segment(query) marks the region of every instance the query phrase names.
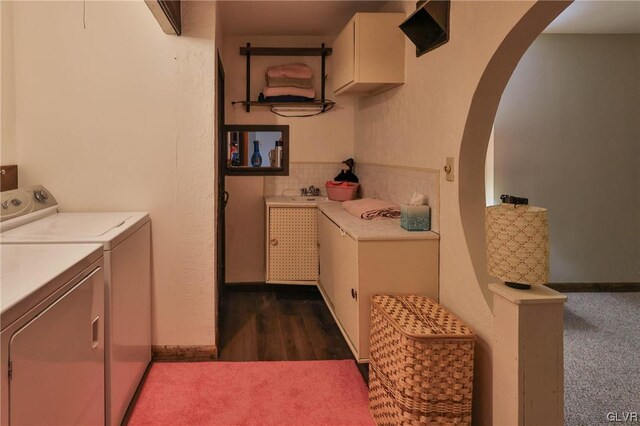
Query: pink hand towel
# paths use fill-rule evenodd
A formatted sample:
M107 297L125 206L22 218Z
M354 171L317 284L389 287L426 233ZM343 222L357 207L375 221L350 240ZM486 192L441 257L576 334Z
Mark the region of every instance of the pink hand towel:
M270 67L267 70L267 77L285 77L290 78L309 79L313 77L312 71L307 64L298 63L296 64L288 64Z
M269 86L263 88L263 93L265 97L284 96L298 96L310 98L315 98L315 90L312 88L285 87L267 87Z
M347 201L343 202L343 208L353 215L367 220L391 218L400 218L400 214L401 214L399 206L393 203L376 199L367 198L358 200Z

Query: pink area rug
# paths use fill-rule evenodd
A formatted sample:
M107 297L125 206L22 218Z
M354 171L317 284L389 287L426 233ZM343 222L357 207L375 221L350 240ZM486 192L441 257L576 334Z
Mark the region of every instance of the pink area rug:
M332 425L374 425L368 409L368 390L353 360L335 361L246 362L156 363L152 366L130 419L129 425Z

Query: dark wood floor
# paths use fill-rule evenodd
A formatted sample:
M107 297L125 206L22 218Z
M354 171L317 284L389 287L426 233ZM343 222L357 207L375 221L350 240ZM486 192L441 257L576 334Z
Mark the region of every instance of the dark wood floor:
M219 319L220 323L219 361L263 361L355 359L317 288L309 286L229 285L225 287ZM368 364L359 364L359 368L364 378L368 382Z

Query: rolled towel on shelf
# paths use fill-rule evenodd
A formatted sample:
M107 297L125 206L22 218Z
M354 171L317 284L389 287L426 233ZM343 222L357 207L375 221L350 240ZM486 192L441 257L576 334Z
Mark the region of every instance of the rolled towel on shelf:
M311 78L305 79L300 78L280 77L269 77L267 74L267 87L286 87L309 88L313 88L312 80Z
M400 218L401 212L399 206L390 202L377 199L366 198L361 200L344 201L343 206L345 210L357 217L368 220L391 218L394 219Z
M307 79L311 79L313 75L312 71L308 65L301 63L297 63L295 64L289 64L274 66L267 68L267 77L272 78L286 78Z
M312 88L307 88L289 87L291 86L283 87L268 87L268 86L264 88L262 93L264 94L265 98L281 96L296 96L314 99L315 97L315 90Z

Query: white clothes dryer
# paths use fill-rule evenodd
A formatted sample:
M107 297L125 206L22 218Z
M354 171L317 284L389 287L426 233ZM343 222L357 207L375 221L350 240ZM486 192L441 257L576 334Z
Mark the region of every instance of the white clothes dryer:
M104 424L104 275L102 246L98 244L54 244L38 245L23 244L19 245L0 245L0 325L1 384L0 389L0 424L4 426L12 424L69 424L100 425Z

